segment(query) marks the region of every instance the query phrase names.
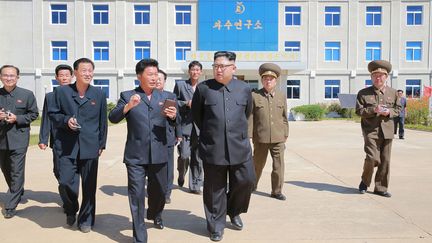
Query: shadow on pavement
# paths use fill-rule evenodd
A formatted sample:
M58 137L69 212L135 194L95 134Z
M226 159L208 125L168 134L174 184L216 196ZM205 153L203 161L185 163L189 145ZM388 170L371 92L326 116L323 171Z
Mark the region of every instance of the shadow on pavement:
M56 193L48 191L40 191L26 190L25 189L24 194L21 198L20 204L25 204L30 200L45 204L50 203L55 203L59 205L59 206L62 205L61 199L58 193ZM0 195L0 200L2 203L4 202L6 193L1 192Z
M206 229L206 219L202 218L191 213L191 211L184 210L164 209L162 217L165 227L173 229L185 231L198 235L208 237L208 233Z
M128 196L128 191L127 186L121 186L107 185L103 185L105 186L101 186L99 189L106 194L111 196L115 196L113 195L116 194L124 196Z
M43 228L55 228L64 227L66 224L66 217L61 207L49 207L33 206L32 206L17 210L17 217L25 218L37 224Z
M343 194L358 194L358 189L356 188L342 186L325 183L310 182L298 181L287 181L284 183L290 184L301 187L312 189L314 189L318 191L328 191Z
M132 223L129 218L124 216L111 214L97 214L96 217L95 225L92 230L97 233L101 234L116 242L131 242L133 241L132 237L124 235L122 232L128 230L132 231Z

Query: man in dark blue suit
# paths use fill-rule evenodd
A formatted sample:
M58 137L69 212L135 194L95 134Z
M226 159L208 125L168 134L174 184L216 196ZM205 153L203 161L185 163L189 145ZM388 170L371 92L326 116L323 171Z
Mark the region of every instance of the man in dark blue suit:
M198 84L202 71L202 64L197 61L190 62L188 67L189 79L185 81L177 81L173 91L177 97L177 102L179 109L179 113L181 117L181 127L183 138L178 147L179 156L177 161L178 179L178 186L183 187L185 174L187 173L188 167L190 167L189 178L189 189L191 193L201 194L201 188L203 184L203 170L202 161L198 154L197 140L199 136L199 129L193 123L192 112L191 108L192 104L192 98Z
M115 124L126 118L128 131L124 154L124 162L126 165L128 177L128 194L133 224L133 236L134 242L147 242L147 232L144 220L145 204L145 177L148 176L148 202L147 219L152 220L157 228L163 229L162 213L165 203L165 198L167 186L167 168L168 156L167 135L166 131L167 121L174 124L176 117L176 106L170 106L168 107L164 105L166 99L163 93L155 88L158 77L158 62L153 59L144 59L137 63L136 68L137 79L140 80L140 86L132 90L122 92L116 106L109 114L109 120Z
M80 58L74 62L73 66L76 79L76 83L65 86L61 86L55 89L54 93L55 101L53 106L48 107L48 111L49 117L57 132L55 138L53 147L59 158L59 187L60 195L64 203L64 208L67 215L67 223L70 227L75 223L76 215L79 209L77 226L84 233L90 232L95 220L97 173L99 156L105 148L107 135L107 104L105 95L102 90L91 85L94 73L94 64L90 59L84 58ZM80 175L82 180L82 198L81 207L79 207L78 198Z
M249 86L244 82L233 78L236 68L235 63L236 55L232 52L221 51L214 54L213 72L214 78L203 82L198 85L192 100L192 112L194 121L200 130L199 145L199 152L203 161L204 175L204 204L207 226L212 241L221 241L223 234L228 213L232 224L238 231L244 227L239 215L247 211L252 191L256 179L252 159L251 148L248 136L248 119L252 109L252 98Z
M167 188L165 200L167 204L171 203L171 194L173 185L174 171L174 147L178 142L182 140L181 131L180 117L177 113L176 120L176 124L167 121L167 139L168 151L167 178ZM165 96L165 98L176 102L176 97L174 93L163 90L166 82L167 74L163 70L159 70L158 77L158 81L156 84L156 88L161 91L162 91Z
M48 115L48 107L53 106L55 101L53 92L48 92L45 96L43 108L42 113L40 129L39 134L39 141L38 145L41 150L46 150L47 147L53 148L54 137L56 132L53 125L50 121ZM55 72L55 77L60 86L68 85L72 82L73 74L73 70L69 65L61 64L56 67ZM52 150L53 154L53 172L57 180L59 179L58 173L58 156L55 152L55 150Z
M34 94L30 91L16 86L19 78L19 69L12 65L5 65L0 68L0 76L3 86L0 90L0 166L9 188L5 195L4 210L4 218L12 218L16 213L16 208L21 199L22 194L24 193L25 161L27 149L29 144L30 130L30 123L38 117L38 110Z

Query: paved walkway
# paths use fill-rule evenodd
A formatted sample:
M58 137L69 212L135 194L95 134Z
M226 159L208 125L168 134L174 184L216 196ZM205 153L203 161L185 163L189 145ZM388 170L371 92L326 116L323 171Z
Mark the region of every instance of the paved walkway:
M359 123L347 121L323 121L319 122L290 122L290 137L287 143L285 181L284 192L288 199L284 202L269 198L271 164L269 160L257 190L252 196L249 213L241 215L246 227L241 231L232 230L228 222L223 242L409 242L432 242L432 133L407 130L405 140L394 139L391 170L390 190L393 194L393 198L383 198L370 193L363 195L357 193L364 155L362 151L363 145ZM26 181L26 190L23 203L19 205L17 217L7 220L0 216L0 243L19 242L132 242L131 218L128 204L126 171L122 161L123 150L126 134L126 123L109 127L108 150L104 152L100 160L98 180L96 225L91 233L83 234L75 228L67 228L57 192L57 186L52 172L51 151L41 151L35 146L30 147L27 156ZM184 188L173 189L172 203L166 206L163 217L166 227L162 231L152 227L152 221L147 223L150 242L210 242L206 230L202 201L202 196L187 193ZM0 181L0 202L3 198L7 187L3 177Z

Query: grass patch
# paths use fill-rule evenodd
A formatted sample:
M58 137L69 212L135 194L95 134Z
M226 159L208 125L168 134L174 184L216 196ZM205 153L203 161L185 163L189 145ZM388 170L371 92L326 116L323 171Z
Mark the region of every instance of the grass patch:
M29 146L36 145L38 144L39 140L39 134L32 134L31 133L30 138Z
M432 126L421 125L417 124L416 125L414 124L405 124L405 128L410 129L424 131L432 132Z

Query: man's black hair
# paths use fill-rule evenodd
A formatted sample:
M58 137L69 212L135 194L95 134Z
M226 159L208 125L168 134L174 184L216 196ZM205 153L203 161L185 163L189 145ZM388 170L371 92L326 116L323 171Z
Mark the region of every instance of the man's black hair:
M145 68L150 67L156 67L159 71L159 68L157 60L149 58L150 59L143 59L139 61L136 65L136 66L135 70L137 75L142 73L145 69Z

